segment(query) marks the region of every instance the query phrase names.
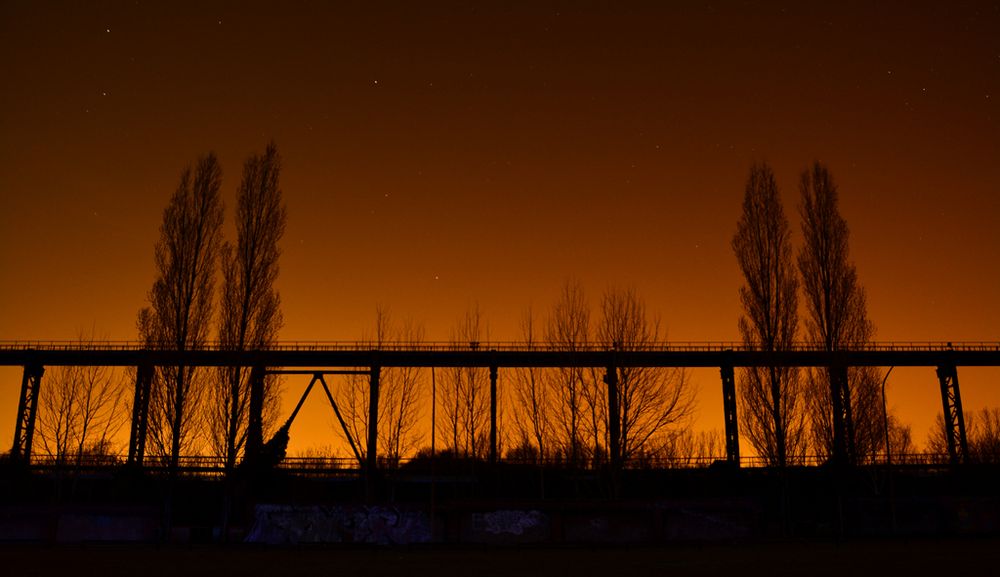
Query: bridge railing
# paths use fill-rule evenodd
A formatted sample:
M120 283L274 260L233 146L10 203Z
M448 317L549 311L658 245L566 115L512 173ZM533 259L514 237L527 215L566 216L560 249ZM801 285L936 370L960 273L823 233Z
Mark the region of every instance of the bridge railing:
M286 351L404 351L409 352L528 351L583 352L615 350L661 352L750 352L764 350L760 347L731 341L668 341L620 347L605 342L567 343L540 342L528 343L517 341L475 341L471 342L439 341L419 342L403 341L373 342L375 341L280 341L265 350ZM151 345L138 341L118 340L96 341L48 340L0 340L0 350L27 351L114 351L177 350L173 345ZM846 344L840 350L851 351L1000 351L1000 342L980 341L884 341ZM823 343L802 341L792 344L786 351L825 351ZM223 351L232 349L218 342L212 341L186 349L194 351Z
M32 469L42 472L73 474L111 473L125 465L124 455L84 455L78 459L74 456L61 458L47 454L34 454L31 463ZM356 459L347 457L287 457L278 464L277 468L292 474L308 476L349 477L360 475L361 469ZM626 469L641 470L692 469L707 468L725 460L724 455L649 457L632 459L624 464ZM179 457L177 471L181 475L204 477L222 477L226 472L221 458L201 455L190 455ZM946 454L928 453L892 454L892 465L899 467L914 467L933 468L948 466L950 457ZM507 458L500 461L512 465L548 467L558 469L566 468L567 464L562 460L527 458ZM151 474L170 472L169 456L146 456L142 468ZM816 455L807 455L792 460L788 465L813 467L823 465L826 458ZM755 456L745 456L740 459L741 468L762 469L768 465L765 459ZM885 454L874 455L860 465L881 466L887 463ZM388 469L405 469L415 459L405 458L391 464L386 463ZM420 458L427 464L431 460Z

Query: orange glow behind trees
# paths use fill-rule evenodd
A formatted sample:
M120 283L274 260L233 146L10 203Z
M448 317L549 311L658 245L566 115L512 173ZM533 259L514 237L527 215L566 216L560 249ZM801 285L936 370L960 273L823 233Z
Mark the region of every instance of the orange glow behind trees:
M281 245L282 340L356 340L372 328L378 304L423 327L426 340L447 340L456 321L476 302L494 340L517 340L523 310L536 311L536 339L567 278L579 279L593 315L606 288L633 286L670 341L737 341L740 273L730 246L749 165L766 160L774 170L787 215L795 214L798 172L819 159L838 177L841 213L851 228L851 252L881 341L1000 341L1000 168L1000 113L1000 13L989 7L947 5L850 7L787 5L594 7L397 6L386 9L299 4L205 3L109 6L4 3L0 10L0 45L5 75L0 107L0 339L72 339L83 330L119 339L136 339L135 318L157 273L150 253L179 169L201 151L215 150L223 170L224 237L236 240L233 214L241 162L272 135L283 153L282 186L289 221ZM888 380L889 405L922 447L942 402L933 370L895 369ZM340 444L328 404L311 397L293 428L291 452ZM694 370L688 375L697 392L696 430L722 429L718 371ZM967 410L1000 405L1000 369L959 370ZM0 443L12 431L20 371L0 372ZM282 411L288 413L307 382L288 377ZM512 397L515 375L500 374L501 394ZM790 217L794 250L803 245L796 219Z

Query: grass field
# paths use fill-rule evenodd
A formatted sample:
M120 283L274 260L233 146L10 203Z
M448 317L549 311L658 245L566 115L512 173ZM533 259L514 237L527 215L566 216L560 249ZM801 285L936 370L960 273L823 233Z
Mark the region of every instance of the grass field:
M11 577L52 575L69 576L200 576L257 575L278 577L344 575L358 577L382 575L419 576L499 576L510 577L590 575L626 576L727 575L742 577L796 575L856 577L863 575L978 575L996 575L1000 569L1000 538L980 539L882 540L848 542L774 542L732 545L598 548L495 548L440 546L420 548L353 548L331 547L283 548L233 546L165 547L115 545L74 546L0 545L0 574Z

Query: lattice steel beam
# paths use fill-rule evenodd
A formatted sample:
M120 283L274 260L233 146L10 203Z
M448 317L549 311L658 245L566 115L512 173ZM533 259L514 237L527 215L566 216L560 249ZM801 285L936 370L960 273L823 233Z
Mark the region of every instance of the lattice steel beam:
M724 409L726 452L726 461L733 465L738 467L740 462L739 436L734 368L728 365L720 367Z
M24 368L20 393L13 445L11 452L11 460L16 461L30 462L32 442L41 381L45 369L40 365L26 365Z
M943 365L938 367L936 372L940 383L942 397L945 434L947 442L950 460L952 464L963 464L968 462L968 447L957 370L956 365Z
M133 407L127 464L142 467L144 459L145 445L148 426L148 414L151 386L154 370L152 366L143 364L136 367L136 377L133 401Z

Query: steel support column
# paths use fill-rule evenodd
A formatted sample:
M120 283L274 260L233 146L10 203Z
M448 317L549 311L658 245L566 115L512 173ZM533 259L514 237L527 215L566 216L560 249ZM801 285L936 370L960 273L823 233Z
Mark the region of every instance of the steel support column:
M968 454L967 439L956 365L944 365L938 367L936 372L940 383L943 407L944 425L950 460L951 464L964 464L968 462Z
M738 467L740 463L739 440L736 393L734 368L728 365L720 367L724 410L726 453L726 462Z
M380 370L380 366L373 366L370 370L370 384L368 432L366 460L367 464L367 471L372 472L377 469L377 439L378 430L377 426L378 414Z
M497 464L498 459L497 450L497 388L498 368L494 366L489 367L490 385L490 431L489 462L493 465Z
M44 368L40 365L26 365L24 368L20 393L13 445L11 452L11 461L17 461L22 460L26 463L30 463L32 442L42 375L44 374Z
M251 369L250 378L249 418L248 423L247 436L244 454L244 459L251 461L260 456L264 446L263 435L263 411L266 370L264 366L255 366Z
M854 458L853 441L853 427L851 421L851 405L848 378L848 368L844 365L835 365L828 368L829 381L831 394L833 435L833 448L832 461L838 465L846 465L852 463Z
M148 414L151 386L153 377L154 367L145 363L136 367L136 376L133 400L133 407L127 463L134 466L142 467L144 459L145 445L148 426Z
M607 386L608 398L608 420L609 442L609 462L613 470L617 470L621 465L620 452L620 417L617 367L613 365L606 367L604 380Z

